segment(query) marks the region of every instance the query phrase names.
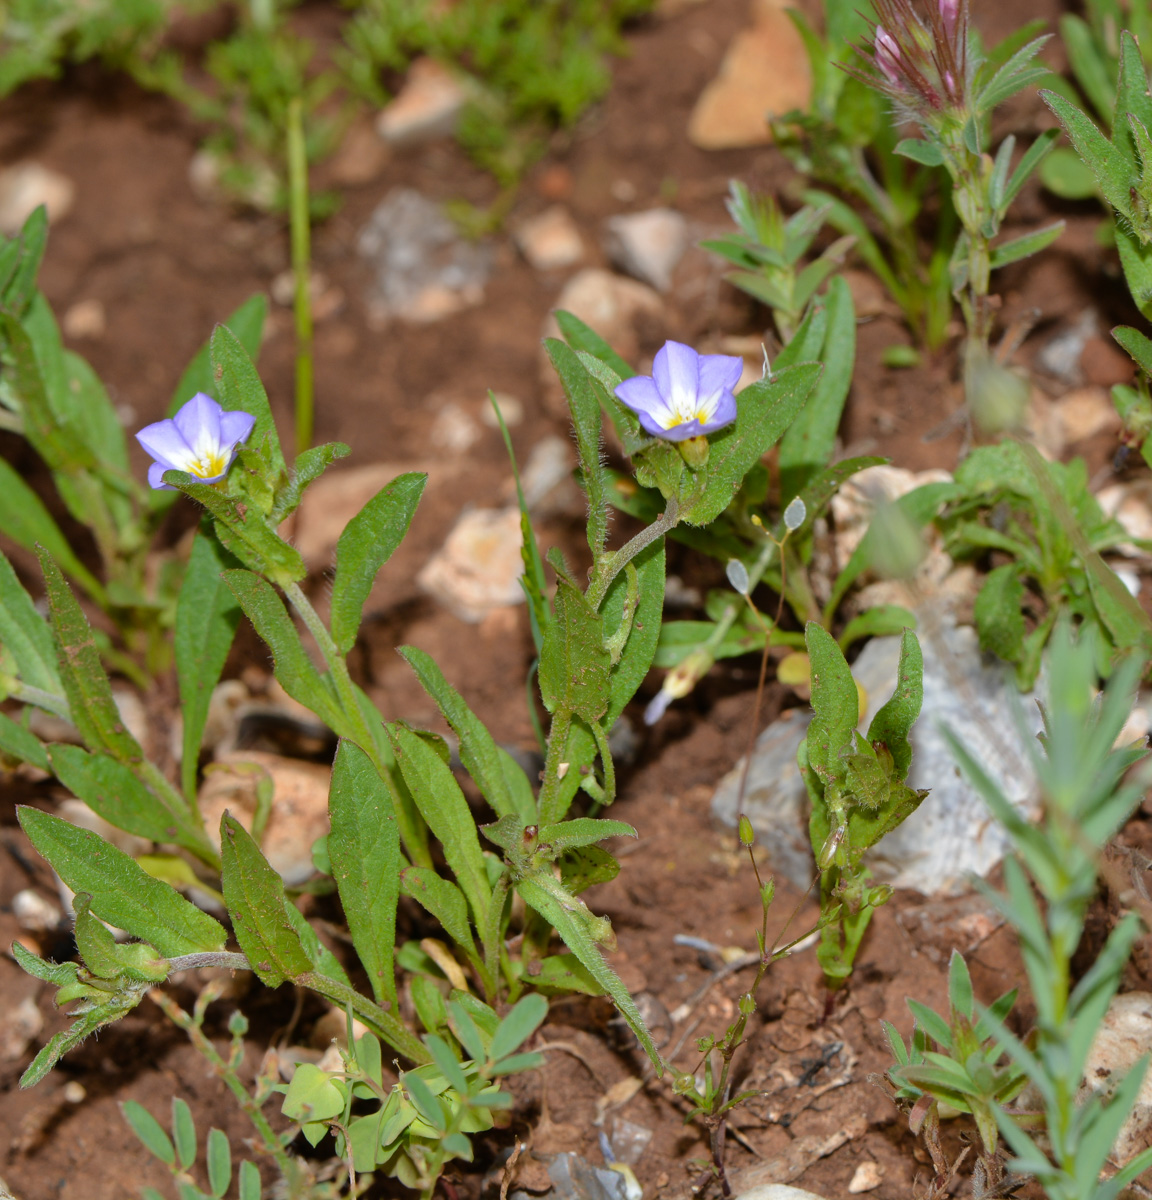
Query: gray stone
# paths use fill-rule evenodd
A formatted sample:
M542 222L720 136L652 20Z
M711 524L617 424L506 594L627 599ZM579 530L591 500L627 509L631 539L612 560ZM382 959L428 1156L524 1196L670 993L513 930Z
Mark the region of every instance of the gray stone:
M924 659L924 704L912 734L913 760L908 782L911 787L932 789L922 806L873 850L869 859L875 879L931 895L964 891L971 875L985 876L1010 849L1010 840L957 765L944 732L948 728L1023 814L1030 815L1036 784L1028 753L1042 724L1032 695L1019 695L1005 666L980 655L976 631L935 614L921 619L919 633ZM808 798L794 758L809 717L788 714L761 735L753 758L743 810L771 852L773 868L801 887L806 887L814 869L807 833ZM865 731L876 712L894 691L900 639L887 637L869 641L853 666L853 673L868 695L868 711L860 727ZM741 763L721 781L713 800L714 814L734 826Z
M417 323L428 323L480 302L492 267L492 248L489 242L465 240L438 204L411 188L396 188L377 207L358 238L358 252L373 267L374 281L369 297L370 316L378 325L394 317Z
M688 246L688 226L685 217L671 209L659 208L642 212L611 217L607 222L606 249L613 263L629 274L664 293L671 289L672 274Z
M806 709L790 709L762 732L757 741L750 766L742 810L751 820L761 843L767 847L772 871L780 874L803 890L811 881L815 868L806 826L808 805L806 789L796 761L797 750L807 731L811 713ZM742 812L737 808L744 758L720 782L712 802L713 815L734 827Z

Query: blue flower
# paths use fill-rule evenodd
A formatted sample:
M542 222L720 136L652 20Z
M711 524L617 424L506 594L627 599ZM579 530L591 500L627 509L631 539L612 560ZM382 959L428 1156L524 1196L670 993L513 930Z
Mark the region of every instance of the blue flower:
M236 455L238 446L248 439L256 419L244 411L224 411L218 403L204 393L197 393L171 418L148 425L135 435L140 444L156 461L149 467L148 482L153 489L172 490L163 480L163 474L170 469L183 471L206 483L216 483L224 479Z
M689 346L669 340L655 356L652 376L636 376L621 382L615 389L616 398L636 413L643 428L653 436L677 442L711 433L736 420L737 408L733 390L739 382L743 368L743 358L723 355L700 355Z

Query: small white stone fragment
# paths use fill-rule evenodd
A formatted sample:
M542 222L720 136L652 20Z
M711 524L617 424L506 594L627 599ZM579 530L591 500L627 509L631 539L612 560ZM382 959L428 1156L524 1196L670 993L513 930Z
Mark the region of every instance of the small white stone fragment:
M614 263L629 274L663 292L669 291L672 284L672 274L688 246L688 228L686 219L679 213L666 207L612 217L607 223L606 248Z
M848 1186L848 1193L853 1194L858 1194L870 1191L879 1186L882 1181L883 1175L881 1168L876 1162L867 1159L858 1165Z
M66 310L61 322L62 330L67 337L75 340L86 339L96 340L104 335L106 328L106 316L103 304L97 299L91 298L77 302Z
M437 61L429 58L419 58L412 63L405 83L399 93L379 114L376 124L378 134L385 142L395 146L416 144L452 134L468 96L467 89L457 76Z
M568 210L561 205L554 205L522 223L515 233L514 239L518 248L531 266L540 271L556 270L574 265L583 259L585 251L580 233Z
M77 1105L83 1102L87 1095L86 1089L78 1081L72 1080L65 1084L62 1093L64 1099L68 1104Z
M43 1026L43 1017L35 1001L31 996L27 996L17 1005L6 1013L4 1021L0 1025L0 1060L9 1062L24 1058L31 1041L40 1033Z
M501 509L473 509L462 514L441 548L417 575L417 583L465 622L480 623L492 610L522 603L525 597L519 582L524 569L521 551L520 513L517 507Z
M22 929L39 932L48 931L57 928L61 920L61 911L56 905L32 889L23 889L12 898L12 909L18 923Z
M34 161L24 161L0 171L0 233L10 236L17 234L31 213L42 204L46 206L50 223L58 221L71 209L75 195L75 186L69 178Z

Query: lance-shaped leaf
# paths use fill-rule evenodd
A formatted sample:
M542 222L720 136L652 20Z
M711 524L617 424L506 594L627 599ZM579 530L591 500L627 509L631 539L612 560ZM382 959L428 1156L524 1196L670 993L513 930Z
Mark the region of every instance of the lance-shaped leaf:
M267 524L255 508L245 508L214 485L201 482L186 472L170 470L164 473L164 481L202 505L215 520L217 535L225 548L246 566L273 579L282 585L302 579L308 572L298 551L282 539Z
M51 769L62 784L100 816L117 828L152 841L177 843L199 854L211 851L203 834L194 827L187 813L170 810L163 799L148 789L126 765L101 752L89 753L77 746L57 744L50 747Z
M833 637L821 626L810 620L805 629L806 644L810 662L813 717L806 738L808 762L824 783L843 778L844 765L839 756L840 749L849 743L859 720L859 693L843 654Z
M42 549L39 556L45 580L51 620L59 649L59 662L64 693L69 703L72 719L87 745L93 749L103 749L120 762L137 763L144 757L140 746L124 725L114 702L109 681L102 665L91 627L54 560Z
M228 327L220 325L213 332L210 343L210 356L218 401L226 411L244 411L256 417L256 423L248 443L265 455L275 475L285 471L285 463L266 393L249 353L236 335Z
M174 392L166 415L171 418L181 406L198 392L206 394L220 402L219 383L214 373L211 358L211 340L202 345L183 374ZM240 305L223 323L235 336L251 360L255 362L260 350L267 313L267 299L264 293L257 293Z
M1131 203L1130 188L1135 178L1133 163L1123 153L1119 153L1097 127L1075 104L1054 92L1042 89L1039 94L1063 126L1076 151L1094 174L1107 201L1124 216L1131 217Z
M621 980L606 962L597 945L594 930L589 927L590 914L583 902L565 892L548 873L519 880L514 887L526 903L548 921L626 1019L654 1066L658 1077L663 1074L663 1061L634 1001Z
M283 881L269 864L246 829L226 811L221 820L222 888L237 940L257 976L266 986L273 987L311 971L313 966L287 913Z
M601 419L600 404L589 374L573 350L563 342L545 338L544 346L561 380L572 416L576 437L583 485L588 499L587 538L595 562L603 555L607 530L607 479L601 459Z
M424 820L442 845L446 860L470 904L478 926L483 929L487 915L491 893L475 823L465 798L450 770L430 745L416 734L400 725L390 723L387 727L400 771Z
M72 891L90 893L92 911L106 921L147 942L168 958L196 952L222 950L226 941L226 932L218 922L179 895L172 887L146 874L132 858L93 833L54 816L28 807L18 809L19 822L33 844Z
M275 676L291 697L311 709L341 736L349 736L348 724L333 694L305 651L296 628L279 597L269 584L254 573L242 569L223 572L224 581L259 634L273 653Z
M182 761L182 781L184 794L191 799L195 796L198 759L212 693L219 680L239 623L241 608L222 578L223 571L239 569L240 563L223 548L202 522L193 542L176 609L174 647L183 720Z
M591 355L609 367L620 380L632 377L635 373L631 366L613 350L603 338L573 314L564 310L558 309L553 314L564 337L571 348L578 352L583 351Z
M609 682L609 702L604 719L604 727L611 728L643 681L654 659L660 636L665 580L665 544L663 538L659 538L643 550L633 561L637 573L638 597L631 623L631 631L626 640L619 660L611 670ZM627 576L622 571L613 582L601 608L603 630L616 632L625 613L627 602Z
M406 866L400 873L400 887L404 894L415 900L438 921L455 942L471 955L474 951L474 942L468 918L468 908L464 894L456 885L438 875L431 867Z
M403 646L398 651L414 670L420 682L460 740L460 756L462 763L498 816L517 815L527 822L535 818L535 809L530 785L522 770L498 747L484 723L476 716L460 695L447 681L432 657L415 647ZM517 771L522 780L515 780Z
M609 655L603 644L603 619L563 570L563 565L554 556L551 560L558 574L554 604L555 620L545 634L539 667L539 678L543 702L549 711L566 710L590 722L598 721L605 714L609 699Z
M299 506L304 490L313 482L318 479L332 462L343 458L351 453L350 447L344 443L334 442L310 448L302 452L296 459L289 480L277 494L273 508L269 516L269 524L276 526Z
M12 656L22 680L29 685L56 696L63 696L63 687L57 667L57 657L51 629L19 581L7 557L0 553L0 642Z
M331 600L331 632L337 647L346 655L354 644L361 621L363 607L379 570L395 550L407 532L427 480L427 474L412 472L398 476L377 493L359 513L350 520L339 538L336 549L336 567Z
M633 827L623 822L590 818L576 818L571 820L550 825L540 826L537 835L540 843L549 845L558 854L567 850L591 845L611 837L638 837L637 831Z
M50 772L48 757L44 746L33 733L4 714L0 713L0 753L30 764L46 772Z
M87 1036L103 1025L123 1015L122 1009L109 1009L106 1005L93 1009L78 1017L69 1028L57 1032L41 1050L20 1078L21 1089L33 1087L44 1078L63 1055L83 1042Z
M352 742L342 741L334 761L329 797L330 831L327 844L333 873L356 951L367 973L377 1001L398 1004L393 965L396 911L401 864L400 841L391 793L367 755Z
M897 778L903 781L907 776L913 754L909 737L911 729L919 715L923 699L923 657L916 634L907 628L902 635L896 686L893 695L878 711L868 730L868 741L873 744L882 742L891 754Z
M837 432L853 374L856 350L856 318L850 290L842 276L833 279L821 306L826 313L826 331L822 347L814 354L805 355L810 359L818 358L825 366L808 400L781 438L779 450L779 465L782 509L816 475L825 467L832 455Z
M776 442L795 419L808 398L820 375L821 367L816 363L807 363L779 371L770 378L748 385L739 395L736 422L712 436L705 486L701 494L692 498L681 519L698 527L711 523L726 509L748 472Z

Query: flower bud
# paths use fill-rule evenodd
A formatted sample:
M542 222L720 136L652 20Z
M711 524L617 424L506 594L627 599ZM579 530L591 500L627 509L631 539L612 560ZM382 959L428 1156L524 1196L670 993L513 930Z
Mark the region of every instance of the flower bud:
M832 830L824 843L817 861L817 865L821 871L828 869L836 860L847 833L846 825L840 825Z
M738 999L738 1006L740 1013L744 1016L751 1016L755 1011L756 1007L754 997L749 993L745 993Z
M892 885L882 884L869 889L867 893L867 907L877 908L884 905L891 899L894 893Z
M889 83L896 87L900 87L902 82L899 70L899 65L901 56L899 47L894 38L881 27L877 27L874 44L874 60L877 66L887 79Z
M760 895L762 906L766 910L770 907L773 901L776 888L774 878L770 878L767 882L763 884L760 890Z
M745 815L741 815L738 822L738 828L739 840L744 847L750 847L754 844L755 838L755 833L750 819Z
M682 440L677 443L678 448L686 464L693 470L699 470L707 464L710 450L709 442L706 436L701 435Z

